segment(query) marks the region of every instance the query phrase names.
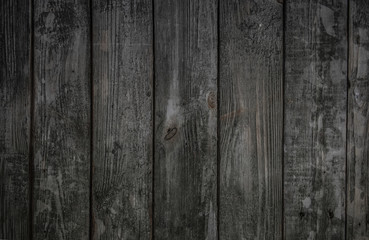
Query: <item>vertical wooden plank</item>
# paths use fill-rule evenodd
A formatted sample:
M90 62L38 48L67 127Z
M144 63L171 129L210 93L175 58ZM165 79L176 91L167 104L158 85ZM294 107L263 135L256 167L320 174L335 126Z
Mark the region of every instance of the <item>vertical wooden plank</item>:
M29 174L28 170L29 166L30 110L31 89L30 66L30 2L17 0L1 0L0 5L0 235L0 239L28 239L29 228L28 220L29 222Z
M345 239L345 181L346 139L347 75L347 0L322 1L286 0L286 30L285 96L284 150L285 168L285 227L286 239Z
M282 80L283 60L283 6L276 0L243 1L235 0L220 1L220 81L219 85L220 97L220 223L220 239L282 239L282 138L283 116L283 84Z
M205 0L201 1L193 0L154 0L155 26L155 156L154 201L155 205L154 220L155 239L217 239L217 234L217 112L217 4L217 0Z
M348 183L347 198L348 202L347 211L347 233L348 239L369 239L369 143L369 2L364 0L354 0L350 2L350 22L349 27L350 31L349 46L349 81L348 104L348 127L347 160L348 174L347 179Z
M93 114L94 118L93 141L93 163L94 167L93 184L94 239L150 239L151 235L152 173L152 160L153 148L152 144L153 118L152 110L153 100L153 71L152 0L129 0L117 1L93 0L93 68L94 90Z
M89 24L89 0L65 0L61 1L47 0L34 0L35 15L34 19L35 29L35 55L34 59L35 73L34 150L35 155L34 164L34 239L88 239L89 227L89 189L90 143L90 69Z

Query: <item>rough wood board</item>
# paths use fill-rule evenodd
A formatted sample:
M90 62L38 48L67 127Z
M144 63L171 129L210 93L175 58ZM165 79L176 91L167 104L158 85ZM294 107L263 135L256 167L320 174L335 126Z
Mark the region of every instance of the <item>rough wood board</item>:
M0 4L0 239L28 239L29 229L29 186L28 182L30 123L30 103L31 89L30 66L30 5L28 1L12 0L3 0Z
M251 1L226 0L220 2L220 78L219 82L220 102L220 211L220 239L281 239L282 233L282 165L283 90L282 72L283 68L282 48L283 44L283 6L275 0Z
M216 104L217 80L217 0L198 1L194 0L185 1L179 0L154 0L155 36L155 139L154 218L154 239L217 239L217 192L216 188L217 178L217 108Z
M152 160L153 156L152 137L153 128L152 124L153 116L152 112L153 100L153 67L152 0L117 1L93 0L93 71L94 91L93 116L94 120L93 141L93 204L94 226L94 239L150 239L152 232L151 224L152 196Z
M359 240L369 239L369 151L369 14L369 2L364 0L355 0L350 2L350 23L349 27L350 31L349 68L348 116L347 160L348 174L347 179L348 183L347 198L347 235L348 239Z
M88 239L89 233L89 206L90 152L90 54L89 39L89 0L65 0L61 1L45 0L34 0L35 48L34 65L35 71L34 150L34 212L34 239Z
M286 239L329 239L334 240L345 239L345 178L347 83L347 41L346 37L347 23L347 0L324 1L286 0L286 22L285 35L286 39L285 93L284 149L285 189L284 193L285 209L285 233Z

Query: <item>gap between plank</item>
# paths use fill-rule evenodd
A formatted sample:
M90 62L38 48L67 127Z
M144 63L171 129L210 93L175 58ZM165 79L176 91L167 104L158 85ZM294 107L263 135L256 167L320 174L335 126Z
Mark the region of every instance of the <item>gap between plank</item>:
M152 172L152 190L151 203L152 201L151 212L151 239L154 240L155 238L154 223L155 215L154 217L155 199L154 201L155 193L154 189L155 183L154 185L155 173L155 126L155 102L156 104L155 97L156 97L155 92L155 85L156 81L155 74L156 76L155 65L155 0L152 0L152 54L152 106Z
M94 121L93 120L93 103L94 97L93 99L94 94L93 73L93 0L89 0L90 20L89 18L90 26L90 35L89 33L90 41L90 180L89 178L90 184L90 192L89 201L90 199L89 206L90 211L89 228L89 239L91 240L93 239L94 227L93 203L93 125Z
M33 238L33 222L34 210L33 206L34 176L34 125L35 93L35 89L34 58L34 43L35 39L34 28L34 0L31 0L30 3L30 57L29 62L30 60L30 121L29 144L29 191L29 217L28 215L29 221L29 239L32 240Z
M284 187L284 178L285 173L284 168L285 168L284 149L284 142L285 136L284 138L285 118L285 99L284 90L285 84L285 80L286 52L286 20L286 2L288 1L283 1L282 4L282 36L282 152L281 156L282 160L282 209L282 223L281 221L282 230L281 228L282 234L282 239L285 239L285 221L284 223L285 215L284 193L285 190Z
M346 33L347 46L346 55L347 53L346 79L347 83L346 84L346 133L345 154L345 205L345 229L344 231L345 239L347 239L347 230L348 226L347 215L348 193L348 160L347 156L348 152L348 144L349 134L348 130L349 106L349 99L350 77L350 26L350 2L351 1L347 0L347 17L346 15L347 20Z
M217 3L217 160L216 158L217 164L217 231L217 239L219 240L220 238L220 159L221 161L220 154L220 0L218 0Z

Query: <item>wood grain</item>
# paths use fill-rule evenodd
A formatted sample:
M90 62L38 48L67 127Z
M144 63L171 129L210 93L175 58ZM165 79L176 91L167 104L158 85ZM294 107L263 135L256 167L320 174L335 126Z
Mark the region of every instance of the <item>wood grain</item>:
M217 239L217 115L217 0L198 1L194 0L154 0L155 34L155 169L154 188L154 235L155 239Z
M89 233L89 193L90 165L90 70L89 21L89 0L65 0L61 1L47 0L34 0L35 54L34 58L35 76L34 145L34 207L34 234L33 239L88 239Z
M28 170L29 166L30 130L31 85L30 70L30 56L31 48L30 41L31 37L30 20L30 3L27 1L13 0L3 0L0 4L0 239L28 239L29 229L29 186L28 182L29 176Z
M246 1L227 0L220 2L220 76L219 84L220 98L220 217L220 239L281 239L282 231L282 143L283 111L283 83L282 79L283 65L283 55L282 51L283 41L283 9L281 4L274 0Z
M150 239L152 232L151 220L152 202L152 186L153 128L152 124L153 116L152 110L153 104L153 65L152 0L117 1L93 0L93 75L94 87L93 114L94 121L93 136L93 204L94 226L94 239Z
M284 151L285 189L284 193L285 209L285 231L286 239L329 239L333 240L345 239L345 179L347 83L347 4L347 0L324 1L286 0L286 24L285 33L286 41L285 50L286 54L285 71L286 76L285 81Z
M347 239L358 240L369 240L369 181L368 177L369 173L369 14L369 2L364 0L356 0L350 1L349 44L349 81L348 104L348 116L347 159L347 164L348 170L347 183Z

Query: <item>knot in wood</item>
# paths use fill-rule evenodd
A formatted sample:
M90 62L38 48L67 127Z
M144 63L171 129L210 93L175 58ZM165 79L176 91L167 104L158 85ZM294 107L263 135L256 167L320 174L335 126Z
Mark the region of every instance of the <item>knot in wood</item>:
M169 140L173 138L176 134L177 132L177 128L175 127L171 128L168 128L167 133L164 138L165 140Z

